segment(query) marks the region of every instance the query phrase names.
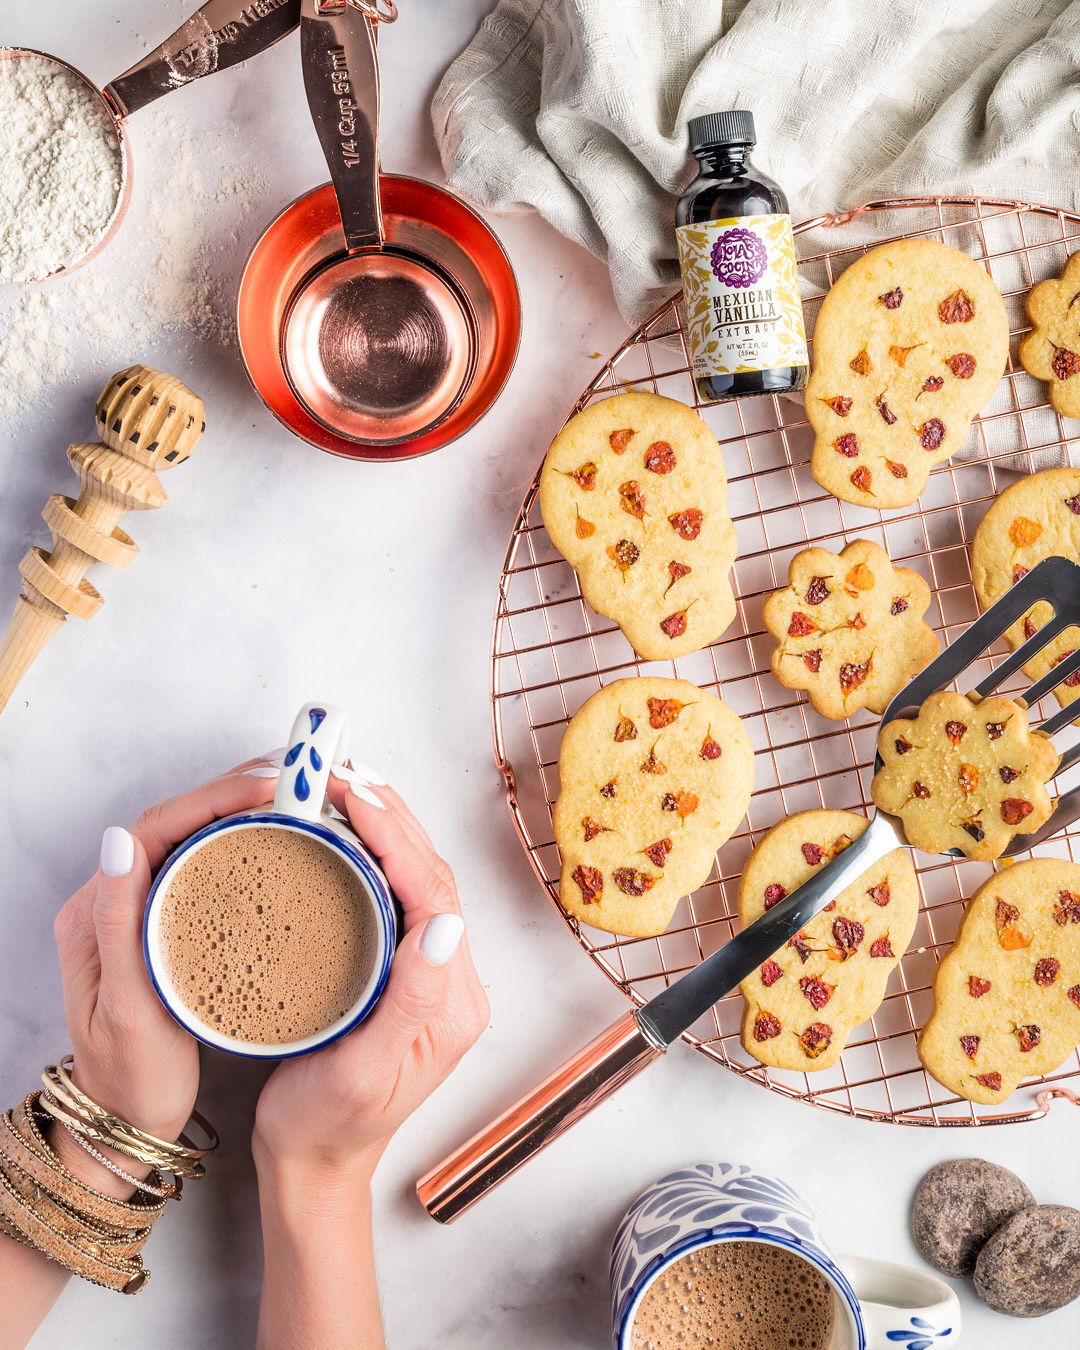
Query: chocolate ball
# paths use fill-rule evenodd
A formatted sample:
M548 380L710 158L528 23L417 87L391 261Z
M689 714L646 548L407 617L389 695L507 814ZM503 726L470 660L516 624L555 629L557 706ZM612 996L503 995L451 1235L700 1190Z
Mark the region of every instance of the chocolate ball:
M930 1169L919 1184L914 1199L911 1223L915 1244L926 1260L945 1275L968 1276L974 1271L979 1253L984 1244L1005 1221L1018 1211L1034 1204L1034 1197L1019 1177L1007 1169L978 1158L969 1158L943 1162Z
M1058 1309L1080 1296L1080 1211L1067 1206L1051 1205L1031 1206L1020 1210L1003 1223L982 1248L975 1265L974 1280L978 1295L995 1311L1018 1317L1039 1317Z

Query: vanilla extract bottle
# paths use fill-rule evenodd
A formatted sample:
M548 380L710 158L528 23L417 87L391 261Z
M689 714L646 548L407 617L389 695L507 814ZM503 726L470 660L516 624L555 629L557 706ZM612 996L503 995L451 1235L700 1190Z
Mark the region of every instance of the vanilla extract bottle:
M753 395L782 393L804 389L808 374L808 358L792 230L787 201L781 188L751 164L748 157L756 141L753 116L748 110L714 112L689 122L690 149L699 163L699 174L677 204L676 227L692 372L699 398L704 402L725 401Z

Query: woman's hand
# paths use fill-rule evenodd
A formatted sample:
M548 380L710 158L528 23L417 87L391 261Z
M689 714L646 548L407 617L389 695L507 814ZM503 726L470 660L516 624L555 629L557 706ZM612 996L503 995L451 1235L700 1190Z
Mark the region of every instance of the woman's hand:
M113 826L103 836L100 871L62 907L54 926L62 976L65 1014L74 1052L73 1082L97 1103L145 1131L170 1141L175 1140L190 1116L198 1090L198 1045L162 1006L147 973L142 952L141 925L152 874L178 843L219 816L262 804L271 797L275 786L269 767L254 761L143 813L130 832ZM57 1125L51 1139L64 1158L84 1171L89 1156ZM111 1157L127 1170L147 1171L110 1150ZM89 1160L96 1182L108 1179L100 1164Z
M258 1102L253 1147L260 1169L284 1166L314 1175L369 1176L394 1131L439 1085L487 1026L489 1008L467 948L453 875L400 797L391 788L350 772L355 788L341 778L331 779L330 795L377 858L405 913L405 934L395 956L386 988L374 1011L360 1027L326 1049L281 1063L266 1083Z

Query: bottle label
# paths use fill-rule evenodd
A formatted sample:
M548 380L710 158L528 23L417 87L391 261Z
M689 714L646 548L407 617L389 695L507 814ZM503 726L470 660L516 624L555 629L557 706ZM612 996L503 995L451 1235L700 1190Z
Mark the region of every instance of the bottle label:
M790 217L784 213L732 218L676 228L692 367L694 378L808 365L808 357Z

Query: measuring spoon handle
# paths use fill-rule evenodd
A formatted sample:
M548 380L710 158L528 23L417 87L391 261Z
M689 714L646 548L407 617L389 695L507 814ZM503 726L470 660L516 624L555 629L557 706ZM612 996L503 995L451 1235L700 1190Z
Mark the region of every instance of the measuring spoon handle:
M103 93L121 119L168 93L220 70L225 70L262 52L299 27L302 0L264 0L258 6L238 0L209 0L162 44L103 88Z

